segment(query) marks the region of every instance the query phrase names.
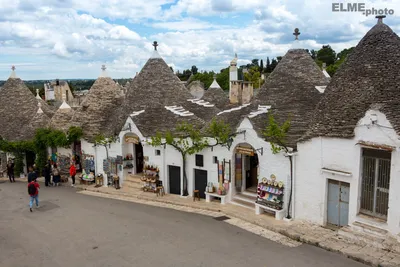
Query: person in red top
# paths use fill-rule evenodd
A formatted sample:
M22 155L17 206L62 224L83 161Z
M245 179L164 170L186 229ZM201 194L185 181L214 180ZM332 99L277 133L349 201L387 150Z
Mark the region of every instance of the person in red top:
M76 185L75 184L75 181L76 169L75 165L72 161L70 168L70 170L69 170L72 181L71 187L72 186Z
M37 182L35 177L30 183L29 181L28 188L28 193L30 196L30 202L29 204L30 208L30 212L32 212L33 201L35 200L37 209L39 206L39 190L40 186Z

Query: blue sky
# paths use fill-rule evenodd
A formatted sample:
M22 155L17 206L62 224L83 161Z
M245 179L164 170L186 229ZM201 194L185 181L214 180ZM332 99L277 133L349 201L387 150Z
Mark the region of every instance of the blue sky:
M292 32L297 26L300 30L300 47L316 50L323 45L329 44L338 52L345 48L354 46L376 22L375 16L365 16L358 12L332 12L332 3L339 2L346 4L355 1L308 0L304 1L296 0L157 0L138 1L115 0L13 0L0 0L0 72L0 80L8 79L12 65L16 66L17 75L24 80L47 79L98 78L102 64L106 64L108 73L114 78L125 78L134 77L151 55L153 40L159 41L159 54L176 70L183 70L195 65L201 70L212 70L217 71L228 66L236 51L239 58L239 64L246 64L253 58L263 59L282 56L294 45ZM400 1L396 0L380 1L365 1L365 7L379 9L389 8L394 10L394 15L389 15L384 20L395 32L400 33Z

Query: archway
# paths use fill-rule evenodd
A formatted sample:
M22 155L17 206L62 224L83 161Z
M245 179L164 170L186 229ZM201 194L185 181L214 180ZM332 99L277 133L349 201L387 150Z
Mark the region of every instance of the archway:
M143 147L140 141L140 139L137 134L131 133L127 133L124 137L123 148L124 170L129 174L137 174L143 172L144 162Z
M247 143L239 143L235 148L233 152L234 162L234 178L234 182L235 194L246 193L249 195L257 194L258 179L259 167L259 161L257 153L253 147Z

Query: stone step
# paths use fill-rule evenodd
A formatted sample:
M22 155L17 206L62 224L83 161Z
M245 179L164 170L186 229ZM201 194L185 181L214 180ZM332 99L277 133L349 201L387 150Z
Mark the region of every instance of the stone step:
M231 204L239 206L253 210L255 210L254 200L253 203L248 202L246 201L242 201L244 200L234 198L230 203Z
M351 226L346 226L344 227L343 227L338 230L338 234L346 238L351 240L353 242L358 245L364 245L373 246L382 249L385 247L384 243L385 239L384 237L376 236L362 232L354 230Z
M388 231L384 229L379 228L362 222L356 221L350 226L354 229L352 230L358 231L364 233L371 234L375 236L385 237L387 235Z
M234 196L234 200L240 200L246 202L250 203L248 204L253 204L254 206L254 204L257 199L257 194L256 196L245 194L238 194Z
M256 200L258 195L257 196L257 192L253 192L248 190L244 191L240 194L245 195L251 197L255 200L254 201Z

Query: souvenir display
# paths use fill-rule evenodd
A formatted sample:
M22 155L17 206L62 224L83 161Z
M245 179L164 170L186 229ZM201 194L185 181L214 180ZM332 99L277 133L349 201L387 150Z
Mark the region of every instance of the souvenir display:
M159 179L159 168L155 165L149 165L145 164L143 170L143 177L142 175L141 180L143 183L142 190L145 192L152 192L157 193L157 188L158 186L162 186L162 182Z
M257 199L256 203L267 206L274 209L279 210L283 209L283 199L284 191L283 182L280 182L276 181L276 179L275 175L271 175L271 179L269 179L263 178L261 182L258 185L257 193L258 193Z

